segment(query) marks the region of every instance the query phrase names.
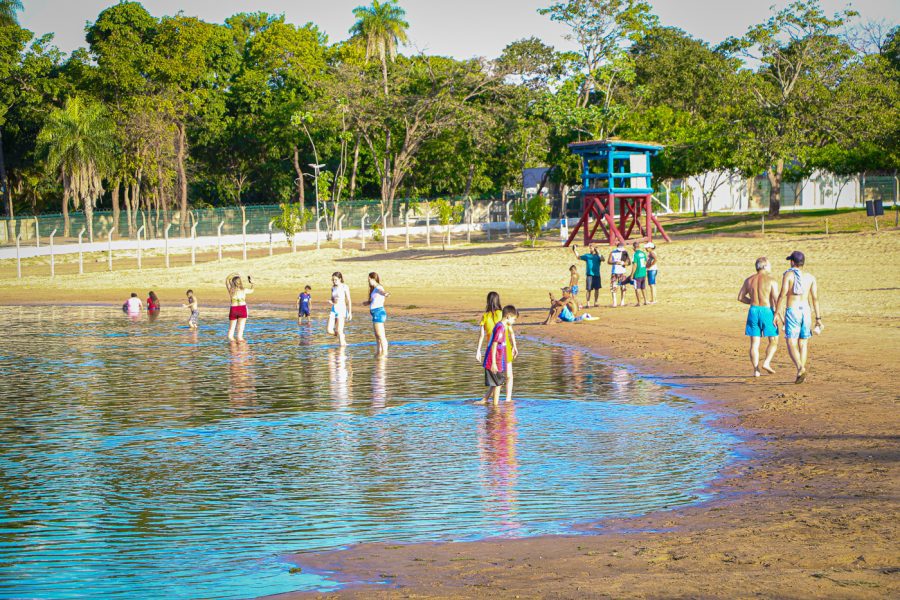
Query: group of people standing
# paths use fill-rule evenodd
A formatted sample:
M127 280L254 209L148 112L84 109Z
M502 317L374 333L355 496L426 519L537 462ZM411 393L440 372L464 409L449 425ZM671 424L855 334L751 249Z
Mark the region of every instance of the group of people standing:
M587 252L579 255L577 245L571 246L574 256L585 263L585 277L583 289L577 266L572 264L569 269L569 284L561 289L563 295L558 299L550 293L550 310L544 324L559 322L574 322L584 320L595 320L589 313L578 314L580 310L599 306L599 295L602 288L601 265L605 260L610 266L609 287L611 295L612 307L626 307L626 296L629 285L634 289L636 306L655 304L657 300L656 288L659 265L659 259L654 242L648 242L642 245L638 241L632 244L633 253L629 254L624 243L620 241L606 258L595 244L590 244ZM584 303L580 299L580 291L585 290Z

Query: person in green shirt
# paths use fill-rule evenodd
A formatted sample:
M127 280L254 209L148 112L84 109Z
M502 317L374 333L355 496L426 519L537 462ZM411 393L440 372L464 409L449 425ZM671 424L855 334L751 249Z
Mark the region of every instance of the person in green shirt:
M632 259L634 266L633 275L637 306L647 305L646 291L647 281L647 265L648 259L646 254L638 242L633 242L633 254Z
M586 307L590 306L590 301L592 290L594 294L594 307L598 307L599 297L599 292L601 288L600 265L604 259L594 244L590 245L586 254L578 255L578 246L573 244L572 249L575 256L580 260L584 261L586 265L586 275L585 282L586 298L584 306Z

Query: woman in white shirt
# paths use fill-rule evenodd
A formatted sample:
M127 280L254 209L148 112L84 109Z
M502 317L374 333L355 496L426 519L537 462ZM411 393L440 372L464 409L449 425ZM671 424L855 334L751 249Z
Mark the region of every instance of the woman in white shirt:
M346 341L344 333L345 322L352 320L351 303L349 288L344 282L341 272L334 272L332 276L333 287L332 288L330 301L332 306L329 316L327 328L328 334L338 337L340 347L346 346Z
M388 343L385 332L384 324L387 318L386 312L384 308L385 299L388 295L381 284L379 276L376 272L371 272L368 277L369 289L369 299L364 304L369 306L372 318L375 337L377 348L377 355L387 355Z

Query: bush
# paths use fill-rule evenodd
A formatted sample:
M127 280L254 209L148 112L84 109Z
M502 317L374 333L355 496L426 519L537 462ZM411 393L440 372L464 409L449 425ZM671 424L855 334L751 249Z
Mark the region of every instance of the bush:
M536 195L525 202L517 204L514 208L511 217L514 222L522 226L528 239L530 239L533 248L543 228L549 222L551 213L551 208L546 199L541 195Z
M464 212L464 206L460 205L455 205L446 199L440 198L434 202L433 207L437 214L439 223L446 228L446 239L442 241L442 246L446 245L450 245L450 224L461 222Z
M305 209L301 204L283 203L280 206L282 213L273 219L273 225L279 230L285 233L288 245L292 245L294 236L303 230L306 224L315 216L311 210Z

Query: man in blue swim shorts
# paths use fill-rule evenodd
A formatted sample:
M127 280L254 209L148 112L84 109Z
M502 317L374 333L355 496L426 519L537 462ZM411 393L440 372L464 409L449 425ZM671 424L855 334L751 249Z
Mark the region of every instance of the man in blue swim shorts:
M818 333L824 328L817 298L817 283L815 277L801 269L805 264L805 257L802 252L794 251L787 258L790 262L791 268L784 273L777 305L775 319L784 323L784 331L790 356L797 369L796 384L803 383L807 377L808 341L813 332ZM811 329L812 321L810 304L815 312L815 326Z
M750 351L750 358L754 373L754 377L759 377L762 369L765 373L775 374L770 363L777 349L778 329L775 323L775 313L774 309L777 305L778 293L777 281L771 276L771 266L766 257L760 257L755 262L756 274L745 279L738 295L738 302L750 305L745 328L745 335L751 338ZM759 359L759 350L762 337L766 337L768 341L765 358L760 366Z

